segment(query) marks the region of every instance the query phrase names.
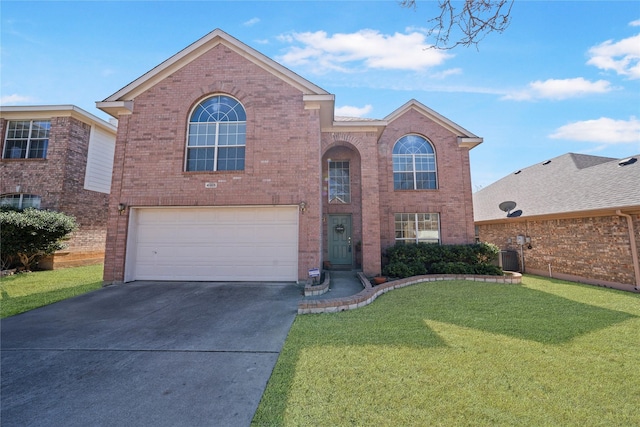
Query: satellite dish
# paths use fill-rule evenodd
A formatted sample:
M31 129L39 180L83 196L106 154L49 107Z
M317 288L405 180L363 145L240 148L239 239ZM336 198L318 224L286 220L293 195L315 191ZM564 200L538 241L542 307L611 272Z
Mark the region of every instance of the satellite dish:
M507 217L513 218L514 217L520 217L522 214L523 213L522 210L518 210L508 213Z
M503 211L508 213L516 207L516 202L510 201L505 201L499 204L499 209Z

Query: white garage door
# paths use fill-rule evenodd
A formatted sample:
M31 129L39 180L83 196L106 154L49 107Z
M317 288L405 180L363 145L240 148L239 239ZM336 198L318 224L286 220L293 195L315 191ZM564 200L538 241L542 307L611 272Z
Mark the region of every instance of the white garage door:
M298 206L285 207L227 207L205 208L138 208L131 211L125 280L253 281L297 281L298 241Z

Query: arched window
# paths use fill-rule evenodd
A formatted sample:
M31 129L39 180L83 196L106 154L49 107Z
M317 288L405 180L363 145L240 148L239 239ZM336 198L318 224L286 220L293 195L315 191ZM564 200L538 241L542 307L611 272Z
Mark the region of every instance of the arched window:
M191 115L189 123L187 142L186 171L211 171L244 170L245 164L246 116L244 108L237 100L228 96L218 95L206 99L199 103Z
M0 206L11 206L20 209L25 209L29 207L40 208L41 201L41 197L36 195L26 194L10 194L0 196Z
M435 152L430 142L422 136L412 134L404 136L397 141L394 147L392 156L393 162L394 190L401 190L436 189L437 185Z

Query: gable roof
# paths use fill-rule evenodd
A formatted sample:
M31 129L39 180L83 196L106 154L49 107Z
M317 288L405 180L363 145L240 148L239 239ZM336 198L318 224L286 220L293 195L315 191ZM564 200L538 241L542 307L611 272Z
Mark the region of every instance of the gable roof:
M421 103L414 99L412 99L388 115L384 120L388 123L396 119L408 111L414 110L425 116L436 123L445 128L458 137L458 145L471 149L483 142L483 138L476 135Z
M333 101L333 95L259 52L219 29L216 29L155 67L102 101L96 103L97 107L117 118L118 113L126 113L132 111L134 98L168 76L196 59L216 46L222 44L260 67L300 90L305 96L309 96L313 101Z
M623 160L611 158L569 153L517 171L484 188L473 194L474 221L506 220L507 214L498 208L499 204L505 201L514 201L517 205L513 211L522 210L521 218L544 215L564 214L603 210L630 209L640 209L640 155L631 156L638 161L622 166Z

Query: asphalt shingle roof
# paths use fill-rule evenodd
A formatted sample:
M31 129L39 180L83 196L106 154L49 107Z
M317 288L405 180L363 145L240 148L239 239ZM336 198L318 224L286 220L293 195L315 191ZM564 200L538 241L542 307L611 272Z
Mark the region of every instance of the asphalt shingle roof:
M618 165L623 159L568 153L545 162L533 165L515 172L473 194L474 214L474 221L484 221L504 218L508 215L497 207L503 201L514 201L517 205L513 211L521 210L523 217L604 209L633 207L640 207L640 155L630 156L638 160L625 166Z

